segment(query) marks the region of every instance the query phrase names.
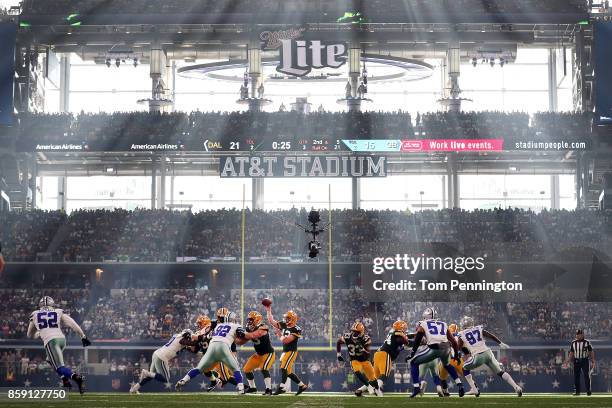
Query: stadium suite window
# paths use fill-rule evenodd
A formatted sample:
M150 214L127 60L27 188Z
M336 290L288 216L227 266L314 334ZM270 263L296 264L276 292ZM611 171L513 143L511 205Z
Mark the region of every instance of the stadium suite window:
M365 178L361 180L361 206L363 209L386 210L386 209L402 211L406 210L417 211L421 209L439 209L444 208L444 201L445 177L437 175L391 175L385 178Z
M531 209L537 211L547 208L551 208L551 175L487 175L479 174L477 175L459 175L461 202L461 207L470 210L476 209L513 208Z
M238 179L222 179L216 176L176 176L174 179L174 187L172 190L170 177L166 184L166 204L172 204L182 206L191 206L192 211L207 210L229 209L233 208L240 209L243 207L243 187L244 189L245 207L250 209L252 201L252 180L244 178ZM175 193L172 198L172 191Z
M329 204L329 186L331 186L331 204L333 209L342 209L351 208L352 203L351 194L352 187L350 178L315 178L311 179L303 178L271 178L264 181L264 209L269 210L299 208L328 208Z

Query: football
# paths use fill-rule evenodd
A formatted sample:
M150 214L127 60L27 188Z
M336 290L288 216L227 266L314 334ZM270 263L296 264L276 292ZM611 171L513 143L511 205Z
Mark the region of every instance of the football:
M272 302L271 299L267 298L263 298L265 299L262 299L262 305L267 306L265 307L271 306Z

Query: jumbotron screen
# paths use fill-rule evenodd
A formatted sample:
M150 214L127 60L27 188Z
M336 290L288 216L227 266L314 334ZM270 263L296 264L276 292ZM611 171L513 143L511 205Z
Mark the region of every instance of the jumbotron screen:
M380 0L352 1L252 0L0 0L0 407L134 408L139 407L435 407L612 407L612 88L612 11L607 1L565 0Z

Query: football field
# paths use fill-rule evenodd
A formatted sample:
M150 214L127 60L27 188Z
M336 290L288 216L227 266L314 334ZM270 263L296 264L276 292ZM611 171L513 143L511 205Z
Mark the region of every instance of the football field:
M519 399L514 394L487 394L478 398L470 397L459 398L455 396L443 399L433 395L412 399L407 398L406 394L389 394L382 398L370 397L358 398L348 394L318 393L306 393L298 397L291 395L267 397L256 395L240 396L227 393L221 394L181 393L145 393L137 395L114 393L89 393L82 396L73 393L68 400L59 401L19 402L3 402L2 407L13 407L42 406L49 407L100 408L113 407L117 408L152 407L168 408L201 407L228 407L241 406L259 408L293 407L298 408L330 408L395 407L400 405L406 407L413 405L423 407L476 407L539 408L612 407L612 394L575 397L561 394L540 394L526 395Z

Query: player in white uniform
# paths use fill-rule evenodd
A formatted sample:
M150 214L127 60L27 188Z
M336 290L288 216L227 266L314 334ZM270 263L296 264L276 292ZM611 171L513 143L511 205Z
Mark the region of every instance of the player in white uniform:
M235 318L235 314L224 309L224 316L218 316L219 322L215 328L207 350L198 364L196 368L191 369L182 379L178 381L175 387L178 391L193 378L199 375L204 370L208 369L218 362L225 364L233 372L237 387L239 393L244 393L244 388L243 379L238 361L231 351L231 347L234 342L242 344L253 337L251 333L247 333L243 327L239 324L234 322Z
M64 387L71 388L70 379L74 380L78 387L80 393L83 394L84 390L84 377L64 365L63 352L66 345L66 339L61 327L67 326L76 332L80 337L84 348L92 344L87 338L83 331L77 323L61 309L54 307L54 300L48 296L43 296L39 302L39 309L31 313L27 334L28 338L33 338L40 337L43 341L47 356L47 361L51 364L62 380Z
M153 379L160 382L167 383L170 381L170 372L168 367L169 361L177 357L179 353L189 347L187 343L190 341L193 334L191 330L187 329L179 333L172 336L166 344L158 349L153 353L152 360L149 370L142 369L138 382L132 385L130 389L130 393L138 394L141 387L145 384Z
M461 322L462 331L458 333L459 341L459 347L469 356L464 363L464 369L472 370L481 366L486 365L496 374L512 386L519 397L522 397L522 389L517 385L509 374L503 370L490 349L486 344L485 338L489 338L499 344L501 349L506 349L510 347L502 342L498 337L483 329L482 325L475 326L474 321L471 317L465 316Z
M441 385L441 381L439 376L438 367L438 360L436 359L419 365L419 378L421 379L420 386L420 395L423 396L426 390L427 386L427 381L424 380L429 373L436 387L437 392L439 396L444 396ZM424 351L428 348L427 345L421 345L417 350L416 354Z
M410 358L411 373L414 389L410 397L413 398L420 394L419 365L439 359L455 382L458 387L458 393L461 398L466 393L454 367L450 364L451 354L451 348L455 350L455 355L458 359L458 345L453 335L449 332L447 323L436 319L434 308L427 308L423 314L423 320L418 323L413 348L409 356ZM419 351L418 350L420 345L424 338L427 346Z

